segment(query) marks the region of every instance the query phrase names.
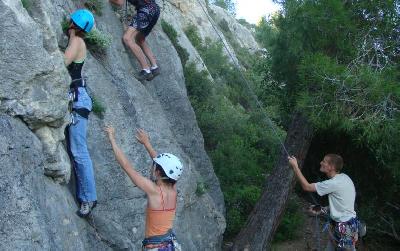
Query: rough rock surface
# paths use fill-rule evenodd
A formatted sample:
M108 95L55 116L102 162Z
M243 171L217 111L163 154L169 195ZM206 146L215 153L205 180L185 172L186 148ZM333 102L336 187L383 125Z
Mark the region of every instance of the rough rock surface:
M135 187L116 163L103 131L104 124L112 124L117 130L117 140L131 161L143 174L148 175L151 161L143 147L137 143L134 136L136 128L144 128L148 131L155 149L160 152L171 152L181 157L185 167L183 178L178 183L178 194L177 216L174 227L184 250L219 250L225 226L223 195L209 159L204 149L203 137L198 127L194 113L187 96L181 62L173 46L158 24L147 39L157 58L163 73L151 82L140 83L134 76L138 66L136 61L121 43L123 27L116 14L108 3L104 1L103 16L96 16L96 25L101 31L110 33L114 40L104 56L89 53L84 68L84 74L88 79L89 91L106 109L103 119L92 113L89 120L88 145L94 165L98 197L98 204L90 219L85 220L76 216L77 205L74 194L74 179L64 144L64 129L67 122L67 91L70 78L63 64L63 55L59 48L66 46L66 37L62 34L61 23L64 17L77 8L82 7L82 1L58 0L27 1L26 10L18 0L0 0L0 52L1 56L0 73L0 185L0 250L139 250L144 233L144 212L146 205L145 194ZM190 23L197 25L202 36L217 39L196 0L171 0L165 2L162 17L171 22L186 43L182 43L193 59L197 58L201 64L201 58L184 35L182 30ZM208 189L204 195L195 194L199 182L207 183Z
M190 25L195 25L199 34L202 39L209 38L213 41L222 42L226 45L230 53L224 50L223 52L228 56L232 55L233 59L237 64L238 60L234 51L228 40L224 36L220 26L221 21L226 22L229 28L229 32L232 33L232 37L238 45L251 51L256 51L260 49L258 45L250 31L235 20L235 18L230 15L220 7L213 5L207 5L205 0L159 0L161 7L162 5L164 10L162 13L161 18L173 26L179 35L178 39L181 46L187 50L190 56L190 60L196 63L198 69L206 69L205 65L195 49L191 44L183 31Z

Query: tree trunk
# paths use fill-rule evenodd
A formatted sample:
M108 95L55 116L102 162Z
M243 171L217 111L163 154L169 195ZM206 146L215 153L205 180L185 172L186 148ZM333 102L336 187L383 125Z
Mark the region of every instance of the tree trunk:
M293 170L288 165L287 155L282 148L279 159L272 173L267 177L265 187L262 195L250 215L246 225L237 236L234 243L233 250L237 251L246 250L256 251L261 250L268 250L274 234L281 220L290 193L295 182ZM298 160L300 165L304 161L312 139L313 133L313 129L305 116L300 113L296 113L292 121L286 138L285 145L290 155L294 155Z

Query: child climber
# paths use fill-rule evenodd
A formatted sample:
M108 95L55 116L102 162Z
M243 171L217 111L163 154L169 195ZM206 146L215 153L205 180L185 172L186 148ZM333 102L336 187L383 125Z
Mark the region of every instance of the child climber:
M145 238L143 241L143 250L152 251L165 251L180 250L180 246L176 241L176 237L172 230L176 210L177 194L176 181L180 178L183 168L182 164L177 157L169 153L162 153L158 155L153 148L145 131L141 129L137 130L136 138L146 149L153 161L152 170L152 175L155 180L154 182L140 174L130 163L116 143L115 136L115 131L113 127L105 127L107 134L117 161L127 174L135 185L145 192L147 196L146 223L145 228Z
M76 189L77 199L81 205L77 215L82 217L86 217L96 205L97 201L96 189L92 162L87 147L87 141L86 136L87 132L88 116L92 108L92 101L86 90L86 85L81 73L86 57L86 46L83 38L86 33L90 32L94 25L94 18L91 12L84 9L75 11L70 17L71 21L68 31L69 41L64 56L64 61L72 80L70 86L71 108L72 123L66 129L66 135L69 150L72 156L76 177Z
M135 16L134 15L128 28L123 35L123 42L133 53L139 62L142 69L139 73L138 78L140 81L145 80L150 81L156 76L160 74L160 70L158 66L155 57L150 48L145 40L146 36L150 33L155 24L156 24L160 14L160 9L154 0L125 0L134 5L137 12ZM124 0L108 0L112 3L118 5L123 6ZM151 66L147 63L146 56L151 64Z

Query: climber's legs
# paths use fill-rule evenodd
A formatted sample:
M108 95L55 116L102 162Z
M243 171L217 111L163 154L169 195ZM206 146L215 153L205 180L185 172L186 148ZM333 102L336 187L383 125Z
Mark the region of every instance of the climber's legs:
M140 63L142 69L150 69L149 65L146 60L145 56L140 46L134 42L134 38L136 37L139 32L139 31L132 27L128 27L126 31L123 36L123 41L126 46L130 49Z

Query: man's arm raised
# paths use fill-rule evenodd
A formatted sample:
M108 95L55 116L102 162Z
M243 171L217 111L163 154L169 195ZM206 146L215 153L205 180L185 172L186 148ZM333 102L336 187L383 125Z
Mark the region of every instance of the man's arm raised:
M293 155L292 157L288 157L289 163L293 170L297 178L303 189L304 190L310 192L316 192L316 188L315 183L309 183L304 176L298 166L297 160Z

